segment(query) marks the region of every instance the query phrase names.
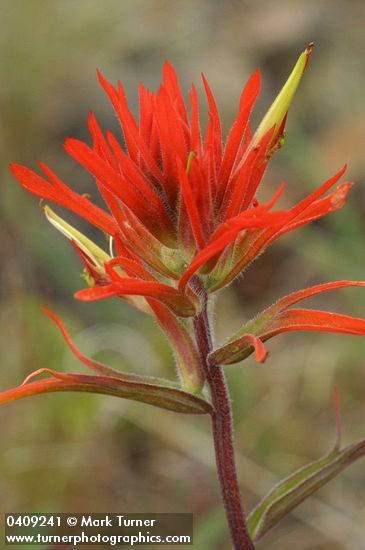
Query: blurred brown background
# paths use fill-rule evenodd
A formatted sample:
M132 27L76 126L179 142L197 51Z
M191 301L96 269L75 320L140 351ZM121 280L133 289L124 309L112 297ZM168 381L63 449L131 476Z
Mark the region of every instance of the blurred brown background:
M270 194L280 180L287 180L286 205L292 204L349 162L348 177L357 182L347 206L338 213L282 239L254 264L244 277L220 296L216 318L217 337L220 341L254 313L282 295L306 285L344 278L364 279L365 143L365 2L359 1L122 0L2 0L0 45L1 274L0 334L2 390L17 384L32 370L43 367L84 371L68 351L57 329L39 310L45 304L61 316L84 351L119 368L172 377L174 368L167 345L155 326L118 301L93 304L76 303L71 295L82 286L80 265L69 244L48 225L38 207L38 201L13 181L7 166L11 160L36 168L36 159L43 159L77 191L95 193L91 179L63 154L62 143L66 135L86 139L86 115L93 108L103 126L118 131L115 116L95 77L96 66L110 79L123 81L133 108L137 110L136 88L140 80L156 88L163 62L168 57L178 71L183 89L187 92L192 80L200 84L200 71L204 71L216 95L225 131L233 121L243 83L258 65L262 68L263 89L253 117L257 122L278 91L299 54L310 40L315 42L314 53L289 115L286 146L274 157L261 192ZM41 396L6 406L0 411L1 467L1 511L194 511L196 550L224 550L230 548L215 475L208 419L185 417L112 398L73 394ZM344 443L365 436L365 389L364 340L356 337L306 333L284 335L267 344L272 353L265 366L257 366L252 358L227 370L232 389L240 480L247 508L251 508L277 480L330 449L335 435L332 387L337 384L342 395ZM365 548L365 461L357 463L299 508L258 546L264 550L336 550ZM364 317L364 291L354 289L331 293L312 303L317 306Z

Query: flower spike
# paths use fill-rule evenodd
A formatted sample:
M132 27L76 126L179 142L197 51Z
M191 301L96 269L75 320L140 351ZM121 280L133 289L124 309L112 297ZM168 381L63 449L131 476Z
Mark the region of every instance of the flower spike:
M256 194L271 156L282 136L288 109L309 60L312 46L310 44L299 58L290 76L252 137L249 118L261 85L260 73L257 69L249 79L241 95L237 117L227 138L226 144L222 147L221 124L216 101L204 75L203 82L209 109L209 122L203 141L201 136L197 93L194 85L190 94L191 114L189 118L175 71L168 61L164 65L162 83L157 93L148 90L141 84L139 88L140 117L138 122L129 108L124 90L120 82L114 87L98 72L99 81L115 109L121 125L127 152L109 130L104 134L92 112L87 119L93 143L92 147L74 138L68 138L65 143L65 151L95 177L97 186L110 214L73 192L46 165L40 164L49 182L24 167L13 165L14 174L24 187L35 194L72 210L106 233L114 242L120 256L136 259L152 273L149 281L137 274L112 283L104 275L103 262L88 264L89 246L76 241L82 238L47 210L48 218L69 238L74 234L74 245L86 264L90 281L94 281L95 288L76 293L76 297L86 301L114 296L142 296L163 301L176 315L191 316L199 310L199 302L189 289L189 281L194 274L198 275L207 291L212 292L228 284L269 244L280 235L339 208L344 204L350 186L347 182L322 201L323 187L287 212L267 212L258 202ZM174 287L179 279L179 291ZM95 277L101 271L103 276Z
M110 214L71 190L44 163L40 165L48 180L19 165L11 165L14 175L26 189L75 212L103 231L113 246L108 254L46 206L44 210L48 220L70 240L86 268L86 281L92 288L81 289L75 296L84 302L119 296L144 312L154 315L168 337L175 354L184 386L192 388L201 388L203 378L190 333L176 318L198 316L202 303L189 284L193 276L198 278L206 291L211 293L230 283L268 246L280 236L341 208L345 203L352 184L345 181L330 191L343 175L346 167L287 211L270 211L284 190L283 184L268 204L258 202L257 191L271 156L280 144L289 107L309 60L312 48L311 43L300 56L292 72L252 137L249 118L261 85L259 69L250 77L241 95L238 114L223 148L220 117L214 96L204 76L203 81L209 109L209 122L203 141L201 136L197 93L194 85L190 94L191 114L189 118L175 71L168 62L164 65L162 83L157 93L148 90L141 84L139 89L140 117L138 122L132 115L121 82L115 88L98 71L98 77L118 116L124 136L127 153L111 132L103 133L93 113L89 115L88 124L93 143L92 148L76 139L67 138L65 151L93 175ZM307 310L290 310L285 309L277 314L271 307L271 329L263 332L249 323L237 337L238 356L255 350L257 361L264 361L266 354L263 342L275 333L308 327L314 330L355 330L352 322L340 316L330 317L325 313L314 314ZM232 342L224 346L224 362L232 350ZM355 326L362 330L361 322L354 320ZM332 283L329 288L337 288L341 283ZM320 285L320 292L327 289Z

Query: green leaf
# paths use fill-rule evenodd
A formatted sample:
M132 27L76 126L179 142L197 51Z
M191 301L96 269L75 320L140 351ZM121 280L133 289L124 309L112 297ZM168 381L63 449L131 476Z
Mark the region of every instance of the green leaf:
M248 526L251 537L255 542L259 540L281 520L290 512L302 502L317 491L333 478L359 458L365 455L365 439L354 443L341 450L335 450L328 455L298 470L280 482L271 490L251 513L248 518Z
M121 373L119 378L78 374L66 374L46 369L41 369L30 376L45 373L49 374L54 378L27 382L30 377L21 385L9 390L0 393L0 405L19 399L30 396L45 393L64 391L86 392L91 393L104 394L142 402L162 408L185 414L207 414L211 412L212 408L210 404L202 398L177 388L166 385L151 383L151 379L147 378L144 382L140 376L137 380L126 375L124 380Z

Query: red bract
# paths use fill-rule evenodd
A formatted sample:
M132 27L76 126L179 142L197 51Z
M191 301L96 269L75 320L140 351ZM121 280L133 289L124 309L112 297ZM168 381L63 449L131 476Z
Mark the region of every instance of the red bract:
M290 331L319 331L358 335L365 336L365 320L344 315L321 311L301 309L289 309L290 307L303 300L331 290L347 287L365 287L365 282L351 281L339 281L317 285L304 289L286 296L259 314L251 321L245 324L240 331L231 338L227 344L213 352L209 358L210 363L219 365L235 363L245 358L255 350L257 361L262 362L267 358L263 342L279 334Z

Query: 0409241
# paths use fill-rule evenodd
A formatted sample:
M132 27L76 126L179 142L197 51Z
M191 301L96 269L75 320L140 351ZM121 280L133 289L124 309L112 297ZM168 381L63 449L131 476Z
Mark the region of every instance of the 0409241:
M8 527L12 527L16 526L21 527L38 527L57 526L61 526L61 520L60 516L49 515L35 515L13 514L6 514L6 524Z

